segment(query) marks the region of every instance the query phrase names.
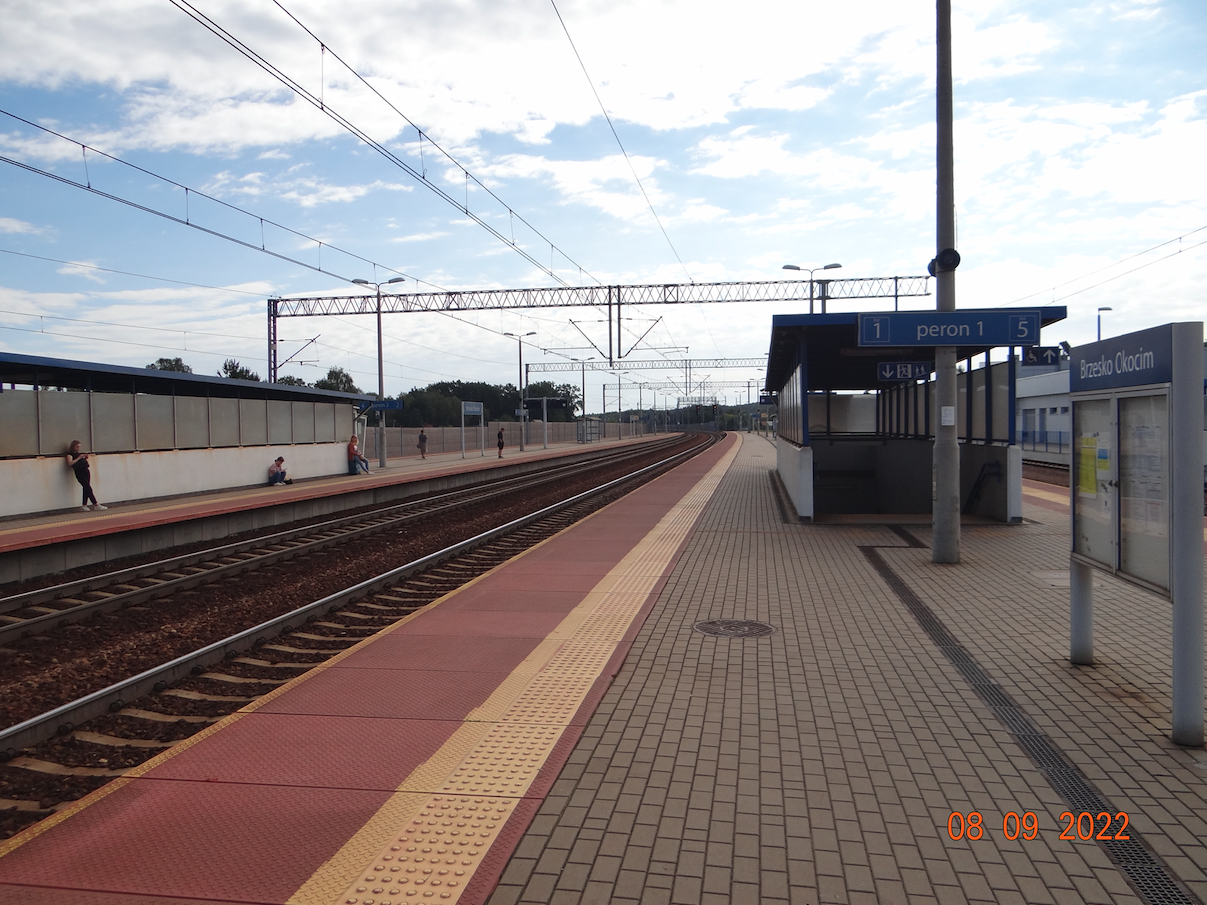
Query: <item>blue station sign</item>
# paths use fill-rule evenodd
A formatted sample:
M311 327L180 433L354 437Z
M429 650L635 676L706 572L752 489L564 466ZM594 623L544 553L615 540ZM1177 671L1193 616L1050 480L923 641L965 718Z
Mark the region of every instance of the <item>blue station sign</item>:
M933 362L925 361L892 361L877 363L877 373L879 381L907 381L927 378L934 370Z
M403 401L399 399L385 399L387 400L375 401L368 408L368 410L378 411L385 410L398 410L403 408Z
M1030 346L1039 344L1042 313L1035 309L968 309L959 311L920 311L858 314L858 344L862 347L963 346Z
M480 402L462 402L462 413L465 415L483 415L483 404Z
M1059 363L1060 359L1060 347L1048 347L1036 346L1025 349L1022 362L1025 365L1055 365Z
M1173 367L1173 324L1161 326L1073 348L1070 358L1070 392L1083 392L1171 382Z

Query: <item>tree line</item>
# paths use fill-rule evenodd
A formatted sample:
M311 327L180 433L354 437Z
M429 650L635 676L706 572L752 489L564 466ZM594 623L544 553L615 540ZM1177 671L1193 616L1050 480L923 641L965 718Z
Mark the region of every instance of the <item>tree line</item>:
M483 382L442 381L392 397L402 400L403 409L386 411L386 425L396 427L459 426L461 422L461 402L482 402L487 420L518 421L516 411L520 406L520 393L514 384L496 385ZM548 416L550 421L574 421L583 400L578 387L572 384L555 385L549 380L529 384L528 397L531 401L549 397ZM326 376L308 384L299 377L287 376L279 378L277 384L359 394L363 392L343 368L332 367ZM216 376L259 382L261 376L234 359L227 359ZM147 369L193 373L193 369L178 358L161 358L147 365ZM540 401L530 404L530 418L540 418Z

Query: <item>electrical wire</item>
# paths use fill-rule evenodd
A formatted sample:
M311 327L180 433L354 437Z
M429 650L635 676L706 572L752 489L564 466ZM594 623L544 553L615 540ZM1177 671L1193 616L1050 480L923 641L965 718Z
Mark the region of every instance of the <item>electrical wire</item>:
M571 289L565 280L468 208L468 192L464 205L445 190L427 179L426 172L416 169L342 115L333 110L323 97L314 94L185 0L168 0L175 6L315 108L475 222L558 283ZM463 173L467 187L471 178L477 188L486 192L514 217L514 211L465 167L438 145L292 13L275 0L275 4L313 39L317 42L324 57L329 54L419 133L421 145L424 138ZM551 254L555 251L581 271L591 274L523 218L518 219L550 246Z
M71 266L87 268L104 272L135 277L155 281L225 292L248 295L258 298L264 298L263 294L249 291L222 287L218 287L161 277L107 268L83 262L68 261L5 249L0 249L0 253L19 256Z
M1156 259L1092 285L1055 299L1055 290L1075 283L1118 266L1139 257L1166 246L1207 229L1207 226L1202 226L1144 250L1133 254L1078 277L1016 299L999 307L1014 305L1027 299L1053 292L1052 303L1066 299L1102 285L1205 244L1207 240L1201 241Z
M551 4L600 108L640 190L658 226L680 265L690 282L694 283L694 279L686 267L669 236L636 172L631 160L604 105L570 34L563 18L554 0L550 0Z
M314 265L268 249L265 244L258 246L244 240L192 222L187 213L187 197L192 194L259 221L262 228L266 224L318 245L320 254L324 246L359 261L442 291L447 290L414 276L381 264L268 219L254 214L239 207L112 155L0 108L0 113L35 129L80 147L86 156L87 151L183 190L186 195L186 218L181 218L94 187L89 182L83 183L8 157L0 155L0 161L159 217L297 265L351 283L351 278L339 274Z

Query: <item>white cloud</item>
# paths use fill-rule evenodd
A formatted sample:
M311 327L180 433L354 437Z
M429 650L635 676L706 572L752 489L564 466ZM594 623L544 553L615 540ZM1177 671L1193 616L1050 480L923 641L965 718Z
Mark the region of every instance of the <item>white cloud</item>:
M80 276L91 281L99 283L104 283L105 279L102 272L95 269L96 261L86 261L88 262L71 263L58 268L56 272L65 275ZM95 266L92 267L86 266L90 264Z
M30 223L18 219L7 217L0 217L0 233L20 234L41 235L44 230Z
M450 233L443 231L434 231L432 232L419 233L396 237L392 237L389 241L401 243L424 241L433 240L447 236Z
M293 201L305 208L332 202L350 202L364 197L371 192L382 190L412 192L413 186L376 180L371 183L356 185L332 185L315 176L302 175L276 180L266 179L264 173L256 172L237 175L226 170L217 174L203 187L204 191L217 197L253 197L266 196Z

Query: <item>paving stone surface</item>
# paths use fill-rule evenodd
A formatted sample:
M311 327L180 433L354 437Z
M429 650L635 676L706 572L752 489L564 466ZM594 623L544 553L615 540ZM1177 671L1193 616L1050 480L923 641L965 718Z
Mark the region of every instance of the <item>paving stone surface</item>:
M1170 743L1170 607L1163 599L1107 577L1096 586L1096 666L1075 668L1068 661L1068 514L1027 502L1023 526L966 526L960 566L935 566L929 558L929 527L784 524L773 489L775 449L766 439L747 437L610 689L500 880L490 905L518 903L1063 903L1144 903L1098 841L1060 838L1069 807L1013 736L871 562L874 555L921 601L989 677L1084 775L1192 894L1207 902L1207 754ZM775 626L774 635L742 639L710 637L693 630L695 622L747 618ZM1009 814L1036 816L1035 838L1008 839L1002 821ZM950 829L974 812L980 815L980 839L952 839Z

